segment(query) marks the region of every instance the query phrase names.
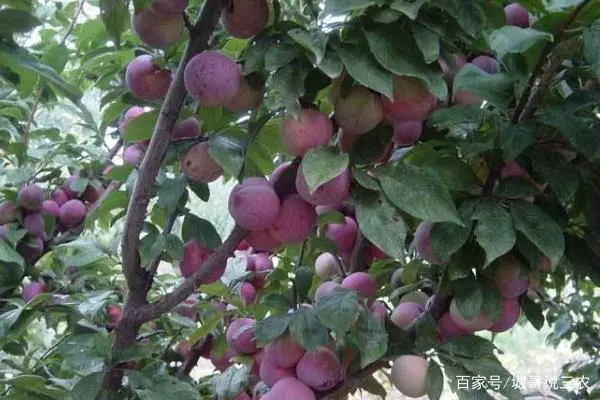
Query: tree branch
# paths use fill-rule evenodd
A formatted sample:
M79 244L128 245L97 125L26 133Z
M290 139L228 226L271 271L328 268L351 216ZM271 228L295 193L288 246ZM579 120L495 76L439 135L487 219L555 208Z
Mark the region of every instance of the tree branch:
M353 249L351 255L349 270L349 274L363 270L365 266L364 257L364 250L366 245L366 241L364 237L360 231L358 231Z
M198 361L203 354L210 349L213 343L213 337L209 334L205 339L197 342L193 345L191 350L192 354L185 360L183 364L178 371L177 375L181 377L189 375L193 368L197 365Z
M109 151L107 156L108 160L107 161L107 162L102 166L105 167L111 164L108 161L113 159L119 151L123 145L123 140L121 137Z
M350 392L359 387L362 380L373 375L377 371L384 368L389 368L389 362L380 360L369 365L348 379L347 379L332 389L318 394L317 398L321 400L334 400L339 399L339 397Z
M138 313L141 322L145 322L156 318L167 312L186 299L200 286L202 281L211 275L214 270L222 266L232 254L247 233L248 232L236 225L233 230L223 244L202 264L201 268L188 278L177 288L164 296L155 303L145 305L139 308Z

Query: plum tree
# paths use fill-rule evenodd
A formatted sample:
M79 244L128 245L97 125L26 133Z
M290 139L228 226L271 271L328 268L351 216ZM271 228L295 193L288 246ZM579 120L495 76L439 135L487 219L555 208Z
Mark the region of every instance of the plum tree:
M231 101L237 93L240 86L241 78L239 66L229 57L223 53L218 51L206 51L194 56L188 63L184 72L184 80L186 89L196 101L205 106L221 106Z
M509 4L504 7L505 17L506 15L507 24L523 28L527 28L530 26L529 15L528 11L522 6L518 3L514 2Z
M21 188L17 194L17 198L18 204L26 210L36 212L40 210L42 206L44 199L44 193L42 188L37 185L33 184L34 185L26 185Z
M328 224L326 228L325 235L335 243L339 252L347 251L353 248L358 231L358 227L355 220L350 217L345 217L345 223L341 224L335 223Z
M229 212L236 223L245 229L252 231L259 231L265 229L274 223L280 211L281 205L279 198L268 181L263 178L246 178L244 181L234 187L230 193L229 202Z
M364 86L355 86L346 97L341 94L337 96L334 104L335 118L338 125L346 132L351 135L361 135L374 129L383 120L383 109L380 98L374 93Z
M347 168L341 172L337 176L321 185L311 192L309 188L301 168L300 167L296 179L296 188L300 196L309 203L316 206L319 205L323 206L328 205L336 205L341 203L348 198L350 189L351 173Z
M274 239L283 244L291 244L300 243L309 236L316 222L316 211L312 206L297 195L291 195L283 200L279 213L270 228L270 232Z
M259 32L267 25L269 18L269 7L266 0L234 0L230 2L228 7L224 9L222 16L223 24L228 33L237 38L249 38L255 35Z
M181 14L169 15L160 14L156 12L151 8L145 8L133 15L131 23L133 29L142 42L153 48L162 49L166 49L175 43L180 39L182 32L184 23Z
M83 202L77 199L73 199L68 201L60 207L59 214L59 220L61 224L65 227L69 229L73 228L77 226L84 220L86 213L86 208Z
M292 368L295 366L305 353L305 351L294 339L290 334L286 334L280 337L265 347L265 360L267 360L276 366L283 368Z
M299 380L293 377L287 377L278 381L266 395L262 397L262 400L276 400L290 398L297 400L316 400L315 395L311 389Z
M125 81L128 88L134 96L144 100L159 100L165 97L172 80L171 72L161 68L154 63L151 55L140 55L131 61L128 65L126 70Z
M333 126L329 118L323 113L315 109L307 108L301 111L298 118L289 115L281 124L280 134L283 147L286 152L294 156L302 156L310 150L320 146L328 144L332 140L333 132Z
M237 354L252 354L257 352L258 350L256 343L255 333L256 329L256 321L249 318L241 318L233 321L228 326L226 334L228 344Z
M344 288L353 290L357 292L361 297L365 298L369 298L374 295L377 290L377 283L375 279L369 274L365 272L356 272L349 275L342 281L341 286Z
M337 259L335 255L325 252L327 253L322 253L316 258L315 263L315 271L318 276L323 280L327 280L340 273L341 273L339 260Z
M404 355L397 358L393 364L391 374L391 380L399 391L406 396L415 397L424 396L427 392L426 377L429 364L425 358L414 355Z
M424 310L424 306L420 304L411 301L407 301L399 304L394 310L391 315L390 318L393 323L400 328L406 330L414 321Z
M298 379L314 390L323 392L332 388L341 381L342 377L341 365L339 360L333 351L326 347L322 347L314 351L306 352L298 362L296 366L296 374Z
M207 141L193 145L188 150L181 159L180 166L182 172L190 179L197 182L209 183L215 181L223 174L223 170L219 164L212 158L209 152L209 146Z

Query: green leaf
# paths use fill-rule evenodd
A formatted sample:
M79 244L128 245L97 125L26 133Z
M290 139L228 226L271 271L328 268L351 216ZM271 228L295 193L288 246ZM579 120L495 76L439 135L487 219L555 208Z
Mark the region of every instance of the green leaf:
M533 128L527 125L519 124L518 125L512 124L508 124L499 131L499 143L503 153L504 160L508 161L516 159L522 152L536 142L535 131Z
M353 330L348 335L348 340L352 342L357 349L358 347L360 354L360 367L364 368L375 361L381 358L387 352L388 344L388 337L384 326L367 310L361 309L358 319Z
M241 169L244 162L244 147L240 140L232 137L221 135L213 136L209 139L209 154L229 175L237 177Z
M73 387L71 391L71 396L75 399L89 399L96 398L102 386L104 378L104 372L98 372L85 376L78 381Z
M499 60L503 60L506 55L515 53L520 54L525 52L535 45L541 42L553 42L553 37L551 34L530 28L523 28L515 26L505 26L494 31L489 35L488 42L491 49L496 55Z
M372 5L376 4L376 0L325 0L325 14L342 14L354 10L358 10L366 8Z
M120 46L121 36L127 27L129 20L128 2L124 0L100 0L99 4L101 12L101 18L109 35L115 41L117 49Z
M514 246L516 242L516 233L509 213L500 205L485 201L482 201L477 204L477 208L473 218L478 221L474 231L475 236L478 243L484 250L486 254L486 258L484 268L489 265L499 257L509 252Z
M531 196L535 196L540 194L539 190L528 180L521 177L513 176L509 176L501 180L494 190L494 195L504 198L513 199L520 199Z
M595 23L585 27L583 32L584 48L584 54L586 59L591 66L592 70L596 75L599 80L600 78L600 22L595 22Z
M297 295L300 302L303 302L307 299L309 291L312 285L314 273L312 268L308 266L302 266L297 268L295 272L294 282L296 289Z
M212 224L208 221L194 215L195 214L187 213L184 219L182 227L182 238L184 242L188 242L190 240L198 240L203 245L213 250L220 246L222 242L220 236Z
M336 147L330 146L323 146L309 151L303 158L301 165L302 173L305 179L311 194L315 192L320 186L330 181L339 175L348 168L349 160L349 154L340 152Z
M404 255L405 241L407 233L407 228L400 214L389 202L383 195L369 193L363 190L354 190L353 195L356 212L356 218L361 232L367 239L393 258L398 259L403 259Z
M355 291L343 288L336 288L336 289L320 298L316 306L317 315L323 324L331 330L336 333L336 337L343 337L353 326L358 316L359 308L359 296Z
M412 27L412 31L415 41L421 52L426 63L429 64L440 59L440 38L438 34L419 24L414 24Z
M433 65L428 65L425 61L421 52L410 31L402 32L403 28L397 25L391 26L379 25L368 29L363 28L366 37L371 51L379 63L387 69L397 75L414 77L420 80L427 89L440 100L447 100L448 88L444 80L438 67ZM394 97L386 93L382 93L390 98ZM398 40L399 34L404 39Z
M458 73L455 77L453 85L453 92L454 96L462 91L468 91L491 104L502 109L508 108L514 97L513 88L514 79L505 73L489 74L485 72L473 65L466 64Z
M408 165L400 165L387 175L380 176L380 183L389 200L402 210L417 218L433 222L454 222L460 225L464 225L459 216L455 205L447 189L437 177L428 170Z
M29 31L42 23L39 20L27 12L16 9L7 8L0 10L0 36L6 36L11 35L14 33L23 33Z
M420 9L427 0L414 0L416 1L408 0L395 0L390 4L390 8L398 11L409 17L410 19L415 20L417 16Z
M565 243L562 231L560 227L554 220L535 205L522 202L513 202L510 207L510 211L513 221L516 230L521 232L534 244L550 259L552 268L555 267L563 255L565 248Z
M237 365L233 365L227 369L224 373L218 375L211 379L211 383L213 384L215 391L218 397L224 399L231 399L245 389L248 384L249 374L250 372L248 367L244 365L239 366Z
M391 98L393 97L393 91L392 74L381 66L373 56L368 51L356 45L345 44L339 50L339 54L350 76L363 85L375 91Z
M210 190L208 184L199 182L188 181L188 185L190 188L202 201L207 202L210 198Z
M275 72L271 77L271 85L276 92L286 108L294 112L299 111L300 107L298 100L301 97L305 94L304 77L302 72L297 65L286 65Z
M283 335L284 335L290 325L292 318L291 314L284 314L282 315L273 315L256 322L256 340L259 347L264 347Z
M0 261L8 264L13 263L22 268L25 262L22 256L13 248L2 238L0 238Z
M454 282L455 288L455 295L453 301L455 301L458 309L465 318L469 320L474 319L481 311L483 303L483 294L479 284L474 278L469 278L463 279Z
M22 313L23 309L19 307L5 312L0 315L0 340L4 340L7 336L11 328L18 320Z
M452 15L462 29L468 34L473 37L479 36L483 30L483 26L485 18L482 10L477 0L432 0L431 3L435 6L440 8Z
M526 317L535 329L539 331L544 325L545 321L544 316L542 312L542 308L540 304L535 302L527 296L523 296L521 303L522 308L524 313Z
M323 58L320 63L318 63L317 67L330 78L333 79L341 75L343 68L343 63L338 53L332 50L329 46L325 53Z
M447 188L454 191L471 192L479 188L477 178L471 167L462 160L452 155L435 153L430 156L424 157L418 161L408 159L406 163L419 166L430 170L438 176L439 180L443 182Z
M427 126L436 126L442 129L454 128L457 126L463 125L470 130L472 129L471 125L475 124L477 125L482 123L492 116L490 111L474 105L455 105L448 108L440 108L432 112L427 118Z
M381 398L381 399L385 399L387 396L387 389L373 376L368 376L368 377L361 379L359 388L365 391Z
M131 173L131 171L135 169L135 167L131 165L122 165L118 166L113 166L110 170L106 177L108 180L113 181L122 182L126 182Z
M284 41L280 41L271 46L265 53L265 69L270 72L274 72L293 62L301 53L300 48L289 40Z
M310 32L299 28L295 28L287 31L287 34L296 42L314 55L315 60L315 64L320 64L325 56L328 41L328 37L324 32L310 30Z
M326 328L319 319L314 308L300 307L294 314L289 328L291 334L295 341L308 351L315 351L317 348L326 344L328 339L328 333Z
M471 232L471 224L469 223L467 227L457 225L453 223L442 222L434 224L431 230L431 244L433 255L440 260L449 260L453 254L457 252L467 241Z
M486 357L493 356L496 348L492 342L482 337L474 335L469 335L456 338L450 341L445 342L438 348L445 353L454 354L458 356L466 357L476 359L480 359Z
M567 204L572 200L576 193L581 181L579 174L575 166L565 160L560 154L549 152L541 152L537 151L532 154L532 167L534 171L540 174L544 181L548 183L550 187L558 199L563 204Z
M160 111L156 110L154 111L146 112L131 120L128 124L123 135L123 139L125 143L131 143L151 139L158 117Z
M503 300L498 289L494 283L489 281L480 281L485 298L485 300L482 305L482 311L488 318L491 322L496 322L500 316L502 312L502 304Z
M177 207L182 196L186 192L187 182L187 177L183 174L179 174L173 179L166 179L158 188L158 198L157 205L165 210L170 215Z
M427 395L430 400L439 400L442 394L444 385L444 377L440 367L434 360L429 360L427 371L426 379Z
M538 121L542 123L556 128L576 149L580 151L589 158L593 160L600 158L600 136L590 125L590 121L558 108L549 108L546 113L538 117Z

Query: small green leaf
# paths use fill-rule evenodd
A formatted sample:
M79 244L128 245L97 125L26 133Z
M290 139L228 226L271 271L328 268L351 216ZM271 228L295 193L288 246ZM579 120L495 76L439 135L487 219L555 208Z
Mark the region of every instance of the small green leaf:
M477 241L484 250L486 254L485 267L492 263L494 260L510 251L514 246L516 242L516 233L510 215L499 204L483 201L478 203L473 219L478 220L474 233Z
M359 296L355 291L342 288L338 288L319 299L316 308L317 315L323 324L334 332L340 337L343 337L353 326L358 316L359 308Z
M442 9L454 17L454 18L462 29L468 34L473 37L479 36L483 30L483 26L485 19L484 13L477 0L430 0L433 5Z
M295 28L287 31L287 33L292 39L314 55L315 59L315 64L320 64L325 56L328 39L328 37L324 32L310 30L310 32L299 28Z
M135 167L131 165L121 165L119 166L112 166L110 170L106 177L109 181L126 182L131 173L131 171L135 169Z
M484 297L480 285L475 279L471 278L463 279L454 282L455 292L455 296L453 300L456 304L457 308L464 317L469 320L473 319L478 316L482 308Z
M0 10L0 36L6 36L11 35L14 33L23 33L29 31L42 23L39 20L27 12L21 10L9 8Z
M8 334L11 328L18 320L22 313L23 309L21 308L16 308L11 310L10 310L0 314L0 340L4 340Z
M514 160L518 156L526 149L535 143L536 139L535 134L535 130L527 125L519 124L517 125L513 124L509 124L499 131L499 143L503 153L504 161Z
M493 356L496 348L492 342L482 337L474 335L469 335L456 338L450 341L444 342L439 348L440 350L450 354L454 354L458 356L467 357L475 359L478 359L486 357Z
M270 316L262 320L256 321L256 340L259 347L264 347L283 335L287 330L293 317L289 314L284 314L282 315L276 315Z
M75 399L89 399L96 398L102 386L104 378L104 372L97 372L85 376L78 381L73 387L71 391L71 396Z
M133 119L128 123L123 136L124 143L131 143L151 139L157 119L160 111L156 110L154 111L146 112Z
M600 79L600 22L596 21L595 23L585 27L583 32L584 50L584 54L586 59L591 66L593 71L598 79Z
M543 152L537 151L532 154L532 167L534 171L540 174L543 179L550 187L558 199L563 204L568 204L574 197L579 187L581 180L578 171L574 165L568 162L559 154L551 152Z
M209 140L209 154L229 175L237 177L241 169L244 162L244 146L239 139L223 135L218 135L216 136L212 136Z
M510 207L510 211L515 229L521 232L534 244L550 259L552 268L557 265L565 250L565 243L562 230L552 218L535 205L522 202L513 202Z
M350 76L363 85L375 91L391 98L393 97L393 91L392 74L381 66L373 56L367 50L355 45L346 44L339 50L339 54Z
M298 99L305 94L304 77L302 72L297 65L293 64L291 65L287 65L279 69L271 76L270 81L271 85L283 103L283 104L290 112L295 113L299 112L300 106Z
M360 380L360 389L379 397L384 400L387 396L387 389L373 376L369 376Z
M8 264L13 263L22 268L24 265L24 260L20 254L6 242L3 238L0 238L0 261Z
M415 41L421 52L426 63L430 64L440 58L440 38L438 34L419 24L415 24L411 26Z
M521 303L522 308L524 313L526 317L535 329L539 331L544 325L545 321L544 316L542 312L542 308L540 304L533 301L527 296L523 296Z
M189 181L188 185L190 188L202 201L207 202L210 198L210 190L208 184L205 183Z
M128 2L124 0L100 0L99 4L101 12L101 17L107 31L112 39L115 41L117 48L120 46L121 36L127 27L129 20L129 15Z
M504 198L511 199L520 199L531 196L535 196L540 194L539 190L528 180L521 177L514 176L510 176L501 180L494 190L494 195Z
M455 77L453 85L453 92L454 96L462 91L466 91L471 92L478 97L497 107L504 109L508 108L514 97L513 88L514 78L504 73L488 74L474 65L466 64L458 73Z
M376 0L325 0L325 12L328 14L342 14L354 10L358 10L366 8L377 3Z
M307 298L310 289L312 285L314 273L312 268L308 266L302 266L297 268L295 272L294 282L296 289L298 298L300 302L304 302Z
M449 260L453 254L457 252L467 241L470 235L472 228L470 222L467 227L461 226L451 223L444 222L434 224L431 230L431 244L433 255L440 260Z
M291 334L295 341L308 351L315 351L317 348L326 344L328 339L328 333L326 328L322 323L317 316L316 309L305 307L300 307L294 314L289 328Z
M593 160L600 158L600 135L598 135L596 130L591 127L591 121L568 112L562 109L556 107L547 109L547 112L536 119L543 124L557 128L560 133L577 149L589 158Z
M309 151L303 158L300 168L308 186L310 193L314 193L321 185L330 181L339 175L348 168L349 160L349 154L338 151L336 147L327 146L323 146Z
M515 26L505 26L494 31L489 35L488 42L491 49L496 55L499 60L503 60L506 55L515 53L520 54L525 52L538 43L543 42L553 42L553 35L530 28L523 28Z
M211 379L211 383L213 384L215 392L219 398L226 399L231 399L245 389L248 384L249 374L250 372L248 367L244 365L239 366L237 365L232 365L223 373L218 375Z
M369 311L362 309L359 314L355 327L348 335L348 340L352 342L355 347L359 349L360 355L360 363L362 369L381 358L387 352L388 344L388 337L385 328Z
M444 385L444 377L440 367L435 361L429 360L427 371L426 379L427 395L430 400L439 400L442 394Z
M390 4L390 8L398 11L409 17L410 19L415 20L417 16L420 9L427 0L417 0L413 1L409 0L395 0Z
M198 240L203 245L211 249L216 249L222 242L220 236L212 224L206 220L198 217L193 214L187 213L184 219L182 227L182 238L184 242L188 242L190 240Z
M393 258L398 259L403 259L404 255L405 241L407 233L407 228L401 215L389 202L382 194L374 194L361 190L355 190L353 197L355 201L356 215L357 220L360 230L367 239Z

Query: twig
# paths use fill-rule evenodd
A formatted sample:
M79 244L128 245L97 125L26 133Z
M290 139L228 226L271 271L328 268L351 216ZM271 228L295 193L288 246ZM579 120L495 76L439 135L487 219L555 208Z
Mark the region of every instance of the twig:
M191 350L192 354L185 360L183 364L178 371L177 375L181 377L189 375L192 370L197 364L199 359L205 352L209 350L213 343L213 338L210 334L203 340L199 341L193 345Z
M330 390L321 393L316 397L321 400L334 400L339 399L339 397L350 392L358 387L362 380L371 376L380 369L389 368L389 362L385 361L376 361L358 372L351 377L342 382L337 386Z
M349 272L352 273L357 272L364 269L364 250L366 246L366 241L364 237L360 231L358 231L357 234L354 246L352 251L349 269Z
M148 264L148 269L147 269L149 277L149 284L150 286L153 279L157 272L159 266L162 253L155 256ZM171 214L164 227L162 231L162 235L168 235L172 231L174 224L177 219L179 215L176 209Z
M103 168L111 164L109 160L112 160L116 155L119 151L123 145L123 140L121 137L115 144L114 146L110 148L107 156L108 160L103 164Z
M102 203L112 192L116 191L121 187L122 183L122 182L117 181L113 181L108 184L108 185L100 197L89 210L87 214L88 215L90 215L94 213L100 207Z

